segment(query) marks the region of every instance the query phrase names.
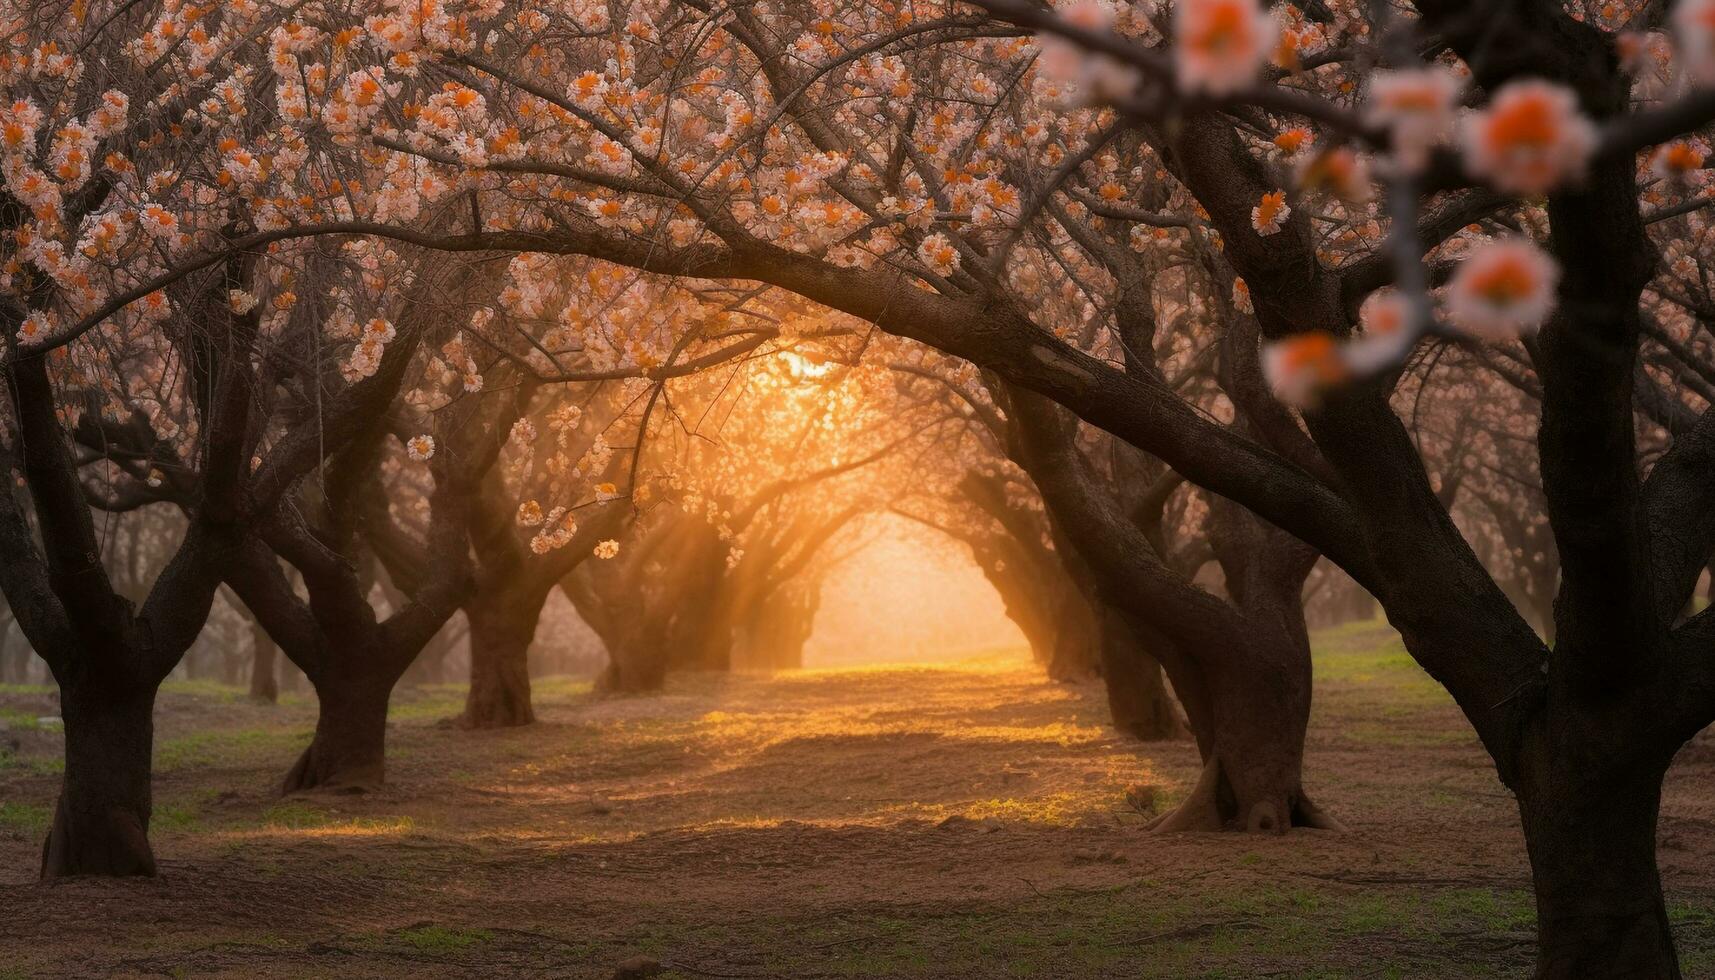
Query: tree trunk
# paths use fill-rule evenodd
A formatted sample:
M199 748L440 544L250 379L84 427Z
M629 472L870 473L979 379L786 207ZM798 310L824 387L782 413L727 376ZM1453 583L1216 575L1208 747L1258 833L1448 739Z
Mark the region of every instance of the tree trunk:
M1284 833L1293 826L1339 830L1341 825L1311 802L1302 786L1303 748L1311 701L1311 669L1307 637L1288 628L1282 635L1258 628L1245 648L1198 660L1207 702L1195 708L1193 698L1185 701L1204 756L1204 771L1190 796L1175 810L1160 818L1153 828L1158 832L1232 830L1259 833Z
M244 659L242 650L234 643L222 643L219 658L220 679L222 684L230 686L237 686L241 681L243 674ZM222 633L228 632L223 629Z
M254 701L270 704L278 703L278 685L276 673L276 662L278 658L278 647L259 624L252 621L252 663L249 681L249 697Z
M1676 980L1681 976L1666 913L1655 857L1661 772L1630 772L1616 785L1596 783L1581 773L1558 771L1544 781L1545 789L1520 792L1520 808L1534 880L1538 922L1539 959L1536 976L1541 980L1570 980L1595 977ZM1566 759L1550 763L1564 770Z
M419 653L401 679L401 684L408 686L447 683L450 668L447 662L457 643L453 635L453 621L450 619Z
M668 662L665 647L649 638L636 641L611 644L609 648L609 664L597 679L596 690L606 693L642 693L660 690L664 685Z
M1061 597L1056 611L1050 622L1051 652L1047 661L1047 674L1051 680L1066 682L1086 681L1098 673L1106 674L1105 626L1095 600L1086 597L1078 588L1067 583L1060 591Z
M393 678L353 677L343 671L316 680L315 686L319 700L319 715L313 739L284 778L283 794L312 789L356 793L378 789L384 781L387 714Z
M1117 729L1140 740L1151 741L1180 737L1184 731L1173 697L1168 691L1160 664L1146 652L1135 632L1120 614L1102 601L1099 626L1101 670L1113 723Z
M43 850L40 877L47 879L74 875L153 876L157 869L147 836L151 813L152 715L156 691L155 684L131 686L115 678L62 686L62 715L65 731L65 768L62 790Z
M532 707L528 655L542 604L536 603L533 612L526 612L527 602L506 602L500 597L478 596L466 608L470 634L471 666L470 686L465 710L459 721L461 727L481 729L523 726L536 721Z
M23 682L23 663L11 642L13 621L8 618L0 628L0 684ZM18 667L12 666L16 660ZM28 656L27 649L24 656Z

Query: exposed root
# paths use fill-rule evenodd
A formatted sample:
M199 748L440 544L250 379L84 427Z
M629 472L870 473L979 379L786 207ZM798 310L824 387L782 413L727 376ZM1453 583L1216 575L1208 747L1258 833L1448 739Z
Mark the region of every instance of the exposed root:
M379 791L382 787L384 772L381 764L342 766L326 764L313 741L298 758L283 780L281 795L312 791L339 794L360 794Z
M1190 795L1178 806L1157 818L1147 826L1152 833L1209 832L1223 830L1225 822L1220 815L1218 796L1220 774L1219 763L1211 760L1204 768Z
M86 815L74 821L63 795L56 809L55 818L43 847L40 877L44 880L77 875L130 876L154 876L158 871L140 814L114 805L98 815Z
M1339 832L1345 832L1348 828L1340 821L1313 803L1305 792L1300 791L1293 816L1293 825L1306 828Z
M1233 830L1261 834L1281 834L1294 827L1334 831L1346 830L1340 822L1315 805L1301 789L1295 793L1255 800L1246 807L1235 799L1218 760L1210 760L1204 767L1192 791L1180 805L1149 822L1145 829L1156 834Z

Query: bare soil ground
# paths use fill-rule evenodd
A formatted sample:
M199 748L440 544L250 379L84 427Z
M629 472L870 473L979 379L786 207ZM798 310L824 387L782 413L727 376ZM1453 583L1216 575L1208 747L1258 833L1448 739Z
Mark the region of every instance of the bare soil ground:
M600 699L570 681L539 684L537 726L478 734L436 724L456 712L463 692L451 687L399 692L390 733L390 788L375 795L278 797L274 789L313 725L313 704L249 705L234 689L172 683L159 701L154 842L164 870L159 880L35 882L37 850L55 796L60 735L34 719L56 713L49 691L0 688L0 977L609 977L625 958L646 953L677 977L1522 977L1530 968L1533 910L1514 808L1449 699L1413 665L1384 626L1360 624L1320 635L1307 785L1352 830L1261 838L1219 834L1152 837L1141 830L1140 785L1166 806L1195 779L1195 749L1187 742L1139 745L1107 730L1098 688L1051 684L1018 660L751 676L676 676L661 697ZM1663 806L1661 859L1687 976L1715 977L1715 744L1707 735L1682 753Z

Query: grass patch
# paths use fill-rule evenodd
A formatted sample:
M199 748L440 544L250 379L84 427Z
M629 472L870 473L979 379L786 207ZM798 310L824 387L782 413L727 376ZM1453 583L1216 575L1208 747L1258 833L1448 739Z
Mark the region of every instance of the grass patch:
M204 731L157 742L153 764L158 771L205 767L239 767L257 765L271 758L286 756L310 735L307 731L283 729L251 729L236 731Z
M248 696L248 688L231 685L208 679L170 679L161 685L160 690L161 694L179 695L232 703Z
M484 944L492 940L494 934L484 929L458 929L432 925L409 927L394 934L395 938L420 951L434 953L455 952Z
M199 807L193 804L173 804L154 807L151 819L151 829L183 832L196 830L202 827L202 815Z
M41 727L38 713L10 708L0 707L0 730L21 731L34 731Z
M51 812L47 806L11 801L0 802L0 831L4 831L32 835L38 835L46 830L51 818Z
M395 722L413 722L437 720L459 714L463 710L468 685L438 684L395 690L389 708L389 720Z

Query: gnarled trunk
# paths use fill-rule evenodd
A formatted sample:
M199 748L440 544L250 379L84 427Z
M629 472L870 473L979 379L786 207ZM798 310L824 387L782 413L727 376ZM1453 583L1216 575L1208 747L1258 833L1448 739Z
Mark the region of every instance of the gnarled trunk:
M1161 649L1199 744L1205 767L1191 794L1178 808L1158 819L1153 828L1157 832L1228 830L1261 833L1284 833L1293 826L1341 830L1340 823L1311 802L1303 787L1304 742L1311 707L1312 668L1308 635L1298 594L1304 576L1276 575L1274 561L1242 562L1230 559L1228 580L1247 627L1230 650L1196 652L1190 657L1170 644ZM1252 555L1278 559L1286 556L1258 552Z
M1157 832L1233 830L1263 833L1284 833L1293 826L1340 830L1340 824L1310 801L1302 786L1303 747L1310 706L1310 664L1307 647L1299 656L1286 644L1269 644L1254 637L1249 656L1212 657L1200 664L1206 700L1197 710L1189 698L1186 704L1204 756L1204 769L1190 796L1151 827ZM1279 658L1257 654L1270 645L1288 656Z
M465 607L470 629L471 675L466 707L459 720L461 727L482 729L522 726L536 721L532 708L528 656L542 602L536 603L533 610L528 608L528 602L505 602L503 597L478 596Z
M43 879L75 875L153 876L157 869L147 835L151 813L152 715L156 691L155 684L128 684L114 677L62 685L62 716L65 728L65 768L62 790L44 847L40 874Z
M1173 697L1168 690L1160 664L1146 652L1134 631L1120 614L1105 603L1100 602L1100 665L1113 724L1118 730L1141 740L1150 741L1180 737L1185 732Z
M1539 959L1536 976L1541 980L1570 980L1595 977L1676 980L1681 976L1666 913L1655 854L1662 774L1647 767L1626 774L1616 785L1590 779L1583 773L1569 771L1568 758L1549 762L1562 769L1541 782L1542 788L1525 788L1518 797L1534 881L1538 922Z
M276 671L279 649L260 624L252 622L252 662L249 680L249 697L254 701L270 704L277 703L279 690Z
M337 792L364 792L380 788L385 776L385 736L390 695L394 678L356 675L348 671L337 671L314 680L320 706L314 737L283 780L283 794L306 790L325 790Z

